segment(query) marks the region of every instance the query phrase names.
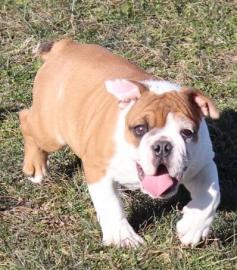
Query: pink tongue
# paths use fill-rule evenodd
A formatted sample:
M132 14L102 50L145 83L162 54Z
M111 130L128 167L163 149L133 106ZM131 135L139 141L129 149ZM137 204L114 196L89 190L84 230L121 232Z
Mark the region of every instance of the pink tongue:
M174 184L171 178L168 173L166 173L158 176L151 176L145 175L142 181L143 188L150 194L154 197L157 198L159 197Z

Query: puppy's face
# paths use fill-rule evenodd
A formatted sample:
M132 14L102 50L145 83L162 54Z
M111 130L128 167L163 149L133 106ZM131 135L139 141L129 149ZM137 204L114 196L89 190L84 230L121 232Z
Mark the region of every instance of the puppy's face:
M197 104L191 99L187 93L181 93L173 91L159 96L151 92L145 92L130 110L127 116L126 127L126 137L128 141L136 146L137 150L137 157L136 164L143 192L148 193L150 196L162 198L171 196L175 193L185 171L189 167L189 162L198 143L198 131L201 118L201 111Z
M169 91L162 94L156 94L138 83L116 80L114 84L110 82L107 89L119 99L120 106L123 110L133 100L133 104L126 115L125 132L125 139L136 148L136 156L133 158L136 163L137 173L139 177L142 191L154 198L166 198L175 194L186 170L188 169L190 161L198 145L198 132L201 119L204 114L213 118L218 118L218 112L212 102L199 91L183 88L178 91Z

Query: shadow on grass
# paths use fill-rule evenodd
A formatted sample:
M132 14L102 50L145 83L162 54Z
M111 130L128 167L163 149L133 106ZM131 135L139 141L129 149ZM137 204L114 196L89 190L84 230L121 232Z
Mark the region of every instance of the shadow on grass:
M221 203L219 207L219 211L233 211L237 210L237 113L233 110L225 110L221 115L220 119L216 121L209 120L208 124L213 144L214 150L216 154L215 160L217 164L219 174L221 191ZM182 185L177 195L171 199L166 201L155 201L147 199L143 196L137 198L132 205L130 221L133 226L137 231L142 224L148 224L153 222L155 218L159 218L175 208L181 209L190 199L189 193ZM220 240L226 241L226 235L223 236L219 235Z
M70 179L73 178L74 174L79 171L83 169L82 164L82 162L80 158L76 157L75 157L72 163L67 164L64 168L64 172Z
M10 113L16 113L20 111L23 107L24 106L11 106L7 107L0 107L0 121L4 121L8 117Z
M219 174L221 190L221 203L219 209L233 211L237 210L237 113L233 110L229 109L223 111L219 120L217 121L209 121L209 126L211 137L213 142L214 148L216 155L215 160L217 164Z

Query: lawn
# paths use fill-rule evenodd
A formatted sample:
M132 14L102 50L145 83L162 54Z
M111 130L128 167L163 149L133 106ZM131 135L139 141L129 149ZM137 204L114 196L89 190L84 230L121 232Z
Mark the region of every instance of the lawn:
M157 1L153 0L127 1L114 0L60 1L1 0L0 9L0 175L0 270L12 270L109 269L133 270L142 269L188 269L206 269L210 270L237 269L237 73L237 1L212 0L208 1L188 1L184 0ZM23 157L23 142L19 128L18 111L30 106L33 80L37 70L41 64L40 60L33 56L32 51L39 41L59 39L64 37L70 37L83 43L95 43L100 44L127 58L156 75L169 79L173 79L200 89L213 98L221 112L221 118L217 121L208 121L216 153L216 160L220 173L222 201L209 239L196 248L183 248L176 236L175 225L181 215L180 211L189 198L188 193L182 188L177 196L169 201L153 201L138 192L122 192L130 222L145 240L147 244L135 250L118 249L101 245L101 233L82 173L79 159L68 149L51 155L50 160L50 176L40 185L32 185L21 172Z

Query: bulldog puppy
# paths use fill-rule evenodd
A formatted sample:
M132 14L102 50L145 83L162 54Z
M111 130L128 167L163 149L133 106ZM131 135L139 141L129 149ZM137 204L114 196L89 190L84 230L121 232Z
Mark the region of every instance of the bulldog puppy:
M183 208L183 216L177 224L177 233L182 244L194 246L207 236L220 199L217 168L213 160L214 155L206 123L203 116L218 118L219 114L212 101L197 90L183 87L175 83L158 79L126 60L97 45L82 45L69 40L63 40L42 45L37 49L44 62L36 76L33 90L33 103L31 107L20 112L20 122L25 144L25 153L23 170L33 183L40 183L47 171L47 155L67 145L81 158L89 191L103 232L103 244L121 247L136 247L144 241L136 234L127 221L116 187L116 182L131 189L139 189L153 198L163 199L168 198L176 193L181 183L190 191L192 200Z

